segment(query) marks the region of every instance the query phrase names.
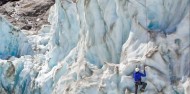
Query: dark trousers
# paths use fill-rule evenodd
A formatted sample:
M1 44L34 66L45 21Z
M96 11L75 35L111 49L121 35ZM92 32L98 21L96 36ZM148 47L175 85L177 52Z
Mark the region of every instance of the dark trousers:
M143 82L135 82L135 94L137 94L138 89L138 85L142 85L141 89L139 90L144 90L146 87L147 83Z

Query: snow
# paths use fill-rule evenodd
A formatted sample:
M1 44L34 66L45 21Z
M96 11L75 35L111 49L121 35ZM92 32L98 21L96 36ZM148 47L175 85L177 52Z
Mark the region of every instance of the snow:
M11 42L10 37L14 38L11 40L17 40L14 45L21 45L25 39L31 49L29 49L25 46L19 46L15 48L23 47L23 54L18 54L22 57L19 57L15 54L7 60L0 60L0 93L31 94L134 94L134 84L132 76L135 67L138 66L143 70L142 66L146 64L147 77L142 79L144 81L148 83L144 93L140 94L172 94L176 93L181 94L188 94L190 85L189 83L190 67L190 39L189 20L190 16L189 11L190 0L184 0L133 0L76 0L76 3L71 0L56 0L55 5L51 7L48 21L49 21L51 25L44 25L36 34L22 33L18 31L20 37L16 37L9 34L6 32L16 32L8 27L12 26L3 18L0 22L0 27L4 27L0 31L2 31L2 44L0 47L0 51L5 51L4 49L7 44L7 40ZM10 56L12 52L17 53L14 47L10 46L11 50L2 53ZM33 50L33 54L26 54Z

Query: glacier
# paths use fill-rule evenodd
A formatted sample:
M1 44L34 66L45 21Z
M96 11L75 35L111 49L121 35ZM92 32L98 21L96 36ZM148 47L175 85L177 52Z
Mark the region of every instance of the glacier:
M48 20L51 25L43 25L40 30L33 34L28 31L19 30L8 22L4 18L0 16L0 36L1 41L0 52L0 78L0 93L3 94L134 94L135 85L133 81L132 74L136 66L140 66L141 70L143 65L146 65L147 77L142 80L148 84L143 94L190 94L190 9L190 0L55 0L55 4L51 7Z
M33 51L30 43L28 43L28 40L25 35L21 32L20 31L19 29L13 26L1 16L0 17L0 33L1 31L0 38L1 42L0 49L0 58L2 59L6 59L11 57L12 56L19 57L25 55L33 55Z

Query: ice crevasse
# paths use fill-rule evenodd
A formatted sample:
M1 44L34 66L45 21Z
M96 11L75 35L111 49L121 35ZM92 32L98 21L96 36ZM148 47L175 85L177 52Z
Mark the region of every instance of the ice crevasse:
M37 52L33 55L25 55L18 58L11 58L8 60L1 60L0 67L1 82L0 87L0 93L31 94L134 94L134 84L132 76L135 67L146 65L147 77L142 80L148 83L148 84L143 94L190 94L190 38L190 7L190 0L105 0L55 0L55 5L51 7L48 21L52 24L41 29L41 33L39 35L35 36L38 42L31 42L29 37L29 44L36 45L42 49L44 53ZM2 31L8 35L6 30L2 29ZM47 42L44 45L43 41Z

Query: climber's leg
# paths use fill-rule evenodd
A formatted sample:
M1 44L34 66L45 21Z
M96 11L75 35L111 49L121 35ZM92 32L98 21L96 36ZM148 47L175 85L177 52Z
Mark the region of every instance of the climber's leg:
M147 85L147 83L143 82L141 82L142 88L140 89L143 93Z
M135 94L137 94L138 88L138 83L136 81L135 86Z

